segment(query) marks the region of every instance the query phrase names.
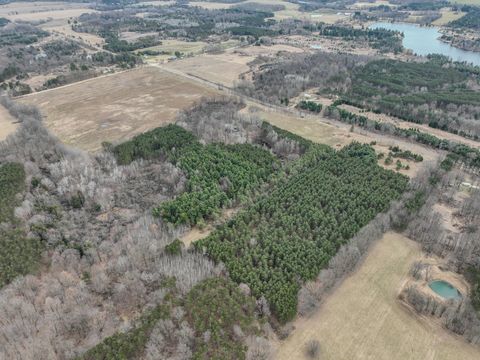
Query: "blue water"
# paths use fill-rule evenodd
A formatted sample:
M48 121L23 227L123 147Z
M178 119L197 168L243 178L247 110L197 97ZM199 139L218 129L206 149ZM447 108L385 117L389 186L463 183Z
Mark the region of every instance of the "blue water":
M439 40L441 34L436 27L422 27L418 25L405 23L397 23L379 22L370 26L370 28L386 28L384 29L399 31L404 33L403 46L407 49L411 49L415 54L423 56L430 54L441 54L449 57L455 61L464 61L480 66L480 53L469 51L461 50Z
M461 295L459 291L449 283L445 281L441 280L437 280L430 283L429 286L434 292L447 299L457 299L461 298Z

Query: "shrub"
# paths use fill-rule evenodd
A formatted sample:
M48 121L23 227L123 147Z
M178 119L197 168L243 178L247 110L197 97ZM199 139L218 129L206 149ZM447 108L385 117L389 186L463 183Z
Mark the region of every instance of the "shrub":
M309 340L306 345L305 351L308 358L313 359L319 359L320 353L320 345L318 340Z
M83 207L85 203L85 198L82 192L78 191L77 192L77 193L70 198L70 206L71 206L76 209L79 209Z
M170 255L180 255L182 250L183 244L179 239L175 239L174 241L169 244L165 246L165 252Z

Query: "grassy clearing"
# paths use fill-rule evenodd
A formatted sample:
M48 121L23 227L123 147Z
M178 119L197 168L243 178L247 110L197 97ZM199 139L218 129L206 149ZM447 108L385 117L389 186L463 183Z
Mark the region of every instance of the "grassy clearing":
M246 64L256 58L253 56L241 56L238 54L230 52L224 52L226 53L213 55L207 54L195 57L186 58L168 63L165 67L187 74L191 74L195 76L228 86L232 86L239 78L240 74L246 72L251 68Z
M184 54L196 54L200 53L207 44L207 43L200 41L190 42L178 40L162 40L162 44L156 46L140 49L135 52L155 51L164 52L173 55L177 51L178 51Z
M396 233L388 233L371 249L369 254L356 273L345 280L326 301L318 311L309 318L299 318L293 323L296 328L291 336L279 344L276 360L305 359L304 346L310 339L319 339L322 351L322 359L331 360L346 360L357 359L422 360L426 359L445 360L472 360L480 358L480 350L455 337L428 319L419 319L403 307L397 300L397 294L413 262L420 257L421 251L416 243Z
M259 111L254 113L271 124L298 135L304 138L315 142L334 146L339 143L344 144L352 140L342 142L336 135L338 130L333 126L323 123L312 117L301 118L292 114L280 113L269 111Z
M441 18L438 19L431 23L434 25L441 26L458 19L465 15L466 13L459 11L453 11L450 9L446 8L441 10ZM480 0L478 0L478 4L480 4Z

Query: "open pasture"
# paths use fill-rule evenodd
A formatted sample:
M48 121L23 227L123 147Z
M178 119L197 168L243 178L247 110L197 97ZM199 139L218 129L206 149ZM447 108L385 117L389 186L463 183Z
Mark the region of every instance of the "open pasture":
M240 75L249 71L250 68L248 64L260 55L269 56L275 56L279 52L285 51L290 52L302 52L302 49L291 46L281 44L269 46L252 46L236 48L231 48L220 54L204 54L200 56L192 57L170 62L166 66L167 68L214 82L227 86L233 86L235 82L239 80Z
M480 358L480 350L468 344L461 339L452 335L430 319L420 318L405 308L397 299L397 295L412 263L422 255L418 244L403 236L395 233L388 233L373 246L363 263L355 273L349 277L328 297L323 305L310 318L299 318L293 323L296 328L286 340L279 343L276 360L307 359L304 348L307 342L313 339L320 341L322 359L331 360L371 359L382 360L427 360L471 360Z
M4 17L12 21L18 20L25 21L40 21L66 19L79 16L83 13L96 11L88 7L86 3L51 2L13 2L8 4L0 5L0 17Z
M228 86L232 86L242 73L249 71L249 67L247 64L255 58L247 55L244 56L230 52L217 55L213 55L205 54L200 56L187 58L171 62L166 65L166 67L186 74L195 76Z
M466 14L465 12L457 11L453 11L453 10L449 8L445 8L440 10L442 16L431 24L439 26L445 25L452 21L456 20L460 18Z
M51 131L67 144L75 146L84 150L93 151L99 150L103 141L115 142L125 140L135 135L173 121L177 112L191 105L203 96L211 96L215 94L214 90L185 78L176 76L153 67L143 67L137 69L87 80L62 87L37 93L23 97L20 101L38 106L44 116L44 122Z

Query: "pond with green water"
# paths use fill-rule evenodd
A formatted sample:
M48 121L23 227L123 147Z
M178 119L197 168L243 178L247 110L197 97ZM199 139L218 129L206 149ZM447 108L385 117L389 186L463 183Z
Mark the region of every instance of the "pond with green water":
M446 299L459 299L462 297L460 292L453 286L449 283L445 281L441 280L435 280L430 283L429 286L434 292Z

